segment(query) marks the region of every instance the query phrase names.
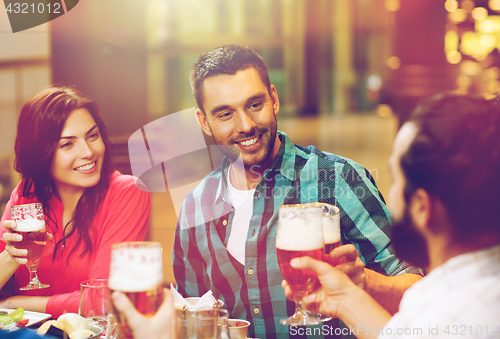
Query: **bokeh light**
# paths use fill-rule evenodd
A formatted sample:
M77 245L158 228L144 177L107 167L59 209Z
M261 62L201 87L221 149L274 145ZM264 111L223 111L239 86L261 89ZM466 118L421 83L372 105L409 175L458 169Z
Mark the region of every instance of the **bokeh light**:
M451 51L446 54L446 58L449 63L453 64L457 64L462 60L462 56L460 52L456 51Z
M446 10L451 13L452 12L456 11L458 8L458 2L455 0L447 0L444 5Z
M500 11L500 0L489 0L488 5L490 9L496 11Z
M449 13L448 16L449 20L455 23L460 23L466 20L467 18L467 13L465 10L461 9L458 9L454 11Z
M475 8L475 3L471 0L463 0L461 4L461 8L465 10L468 14L469 13Z
M401 66L401 62L399 58L396 56L392 56L387 59L387 66L391 69L397 69Z
M477 7L473 9L471 13L473 18L478 21L480 21L486 19L488 15L488 12L486 8L482 7Z
M394 12L400 10L401 6L401 4L400 0L387 0L384 2L384 6L387 11Z

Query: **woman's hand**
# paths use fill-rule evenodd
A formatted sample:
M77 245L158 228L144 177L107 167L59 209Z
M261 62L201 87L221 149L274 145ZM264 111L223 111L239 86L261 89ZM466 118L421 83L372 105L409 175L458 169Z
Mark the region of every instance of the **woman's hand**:
M16 243L21 242L23 238L21 234L13 233L11 231L17 227L16 221L8 220L3 221L3 226L8 232L3 233L2 238L6 244L5 250L10 256L12 260L19 264L23 265L27 263L27 259L26 257L28 252L27 249L17 249L15 246Z
M3 226L8 232L3 233L2 238L6 244L5 251L8 253L12 260L19 264L23 265L27 263L27 259L26 257L28 253L27 249L19 249L14 246L18 243L23 239L22 235L17 233L13 233L12 230L15 230L17 226L16 222L11 220L6 220L3 222ZM53 235L47 232L47 241L53 240Z

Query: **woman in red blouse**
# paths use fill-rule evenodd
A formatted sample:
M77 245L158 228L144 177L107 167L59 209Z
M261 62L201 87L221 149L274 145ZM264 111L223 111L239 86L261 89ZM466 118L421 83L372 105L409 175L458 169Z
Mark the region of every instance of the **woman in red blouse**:
M0 298L0 307L11 308L22 307L27 310L48 313L56 318L64 312L78 312L80 282L88 279L108 277L110 260L111 244L119 242L144 240L147 231L150 208L150 195L144 187L139 185L136 178L113 170L110 140L107 133L107 127L100 115L95 101L86 98L73 89L65 88L51 88L36 95L27 102L20 113L15 144L15 168L22 176L22 180L14 190L3 214L0 244L0 288L15 274L15 295ZM49 288L21 292L19 288L27 284L29 276L25 263L27 250L15 249L14 244L23 236L9 232L17 226L11 221L10 206L35 202L42 204L46 221L47 231L53 235L52 240L48 241L38 268L38 277L43 283L50 284Z

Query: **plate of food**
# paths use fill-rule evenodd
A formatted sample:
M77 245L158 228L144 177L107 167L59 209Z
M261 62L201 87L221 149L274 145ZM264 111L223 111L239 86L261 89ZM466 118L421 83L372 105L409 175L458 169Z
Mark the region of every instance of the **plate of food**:
M37 334L42 336L47 333L57 338L63 338L78 339L97 339L105 336L104 326L95 324L93 318L84 318L75 313L67 313L62 315L56 320L50 320L41 325L37 330Z
M52 316L49 314L36 312L26 311L22 308L14 309L0 308L0 329L2 326L4 330L11 330L16 329L20 327L28 327L50 318Z

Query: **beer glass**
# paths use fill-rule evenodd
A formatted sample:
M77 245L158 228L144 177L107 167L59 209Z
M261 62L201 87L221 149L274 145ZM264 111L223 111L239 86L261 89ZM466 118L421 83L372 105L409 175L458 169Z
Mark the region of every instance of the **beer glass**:
M78 314L83 317L92 320L94 324L103 327L107 326L107 317L109 309L109 298L108 279L91 279L80 283L81 287L79 309Z
M305 205L313 205L320 206L323 212L322 223L325 247L325 251L324 255L323 260L333 266L336 266L344 262L342 259L334 259L330 258L330 252L341 245L340 222L340 209L333 205L325 203L309 203ZM333 318L320 314L316 315L324 322L331 320Z
M322 260L333 266L336 266L342 263L337 259L331 259L329 254L334 248L340 247L341 243L340 222L340 209L333 205L325 203L309 203L305 205L316 205L321 207L323 212L322 224L323 230L324 239L325 247L324 259Z
M295 205L280 205L279 210L278 228L276 239L276 247L278 263L282 274L290 287L294 295L296 307L295 312L292 316L286 319L281 319L280 323L287 325L315 325L321 323L321 319L303 310L301 305L303 297L310 293L317 280L317 274L310 270L305 270L295 269L291 267L290 262L293 258L307 256L322 261L324 253L324 241L322 227L322 207L318 205L313 205L297 204Z
M188 331L188 339L216 339L218 328L218 317L221 309L216 309L208 307L209 308L194 309L189 311L190 319Z
M37 275L37 268L45 247L47 238L46 229L42 205L39 203L34 203L30 204L11 206L11 219L16 222L17 227L10 232L19 234L23 237L22 241L13 243L16 248L28 250L26 265L29 271L30 277L28 284L19 290L30 290L48 288L50 285L41 283Z
M228 311L225 309L218 309L217 331L217 333L215 339L229 339L228 324L228 318L229 320Z
M160 242L130 242L120 243L112 245L110 274L108 284L111 295L115 291L123 292L131 300L138 312L146 316L153 316L157 311L163 301L163 277L162 250ZM118 338L133 338L133 334L124 315L119 312L111 302L112 312L116 317L119 329Z

